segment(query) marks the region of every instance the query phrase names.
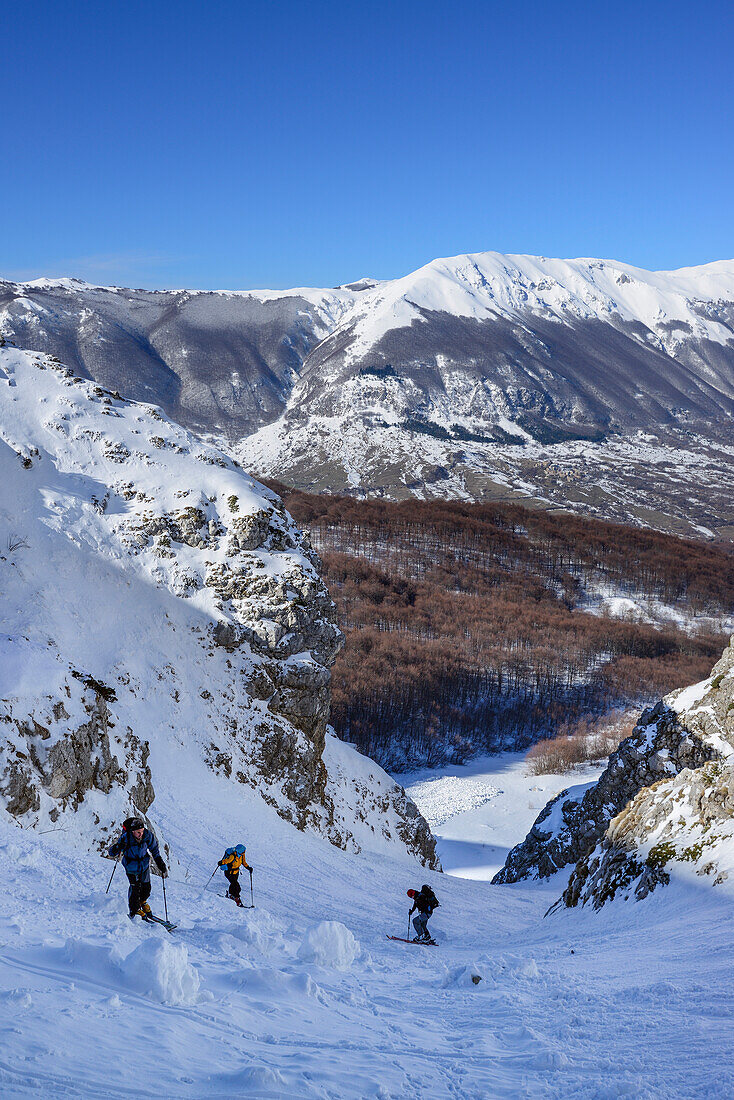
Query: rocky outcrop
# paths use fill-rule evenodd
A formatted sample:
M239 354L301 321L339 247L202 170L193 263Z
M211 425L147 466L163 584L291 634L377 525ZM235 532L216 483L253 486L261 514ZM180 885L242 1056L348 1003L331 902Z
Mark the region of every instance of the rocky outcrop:
M0 792L9 813L20 819L31 813L36 818L45 811L53 822L62 810L77 810L90 791L108 794L116 787L123 793L131 809L145 813L155 798L148 760L149 744L137 738L129 726L122 735L112 733L119 726L110 710L111 702L93 688L82 686L70 675L62 699L41 698L32 710L26 710L16 702L4 702L0 708L0 720L4 725L4 735L0 750Z
M696 767L713 757L716 751L698 730L689 731L681 722L679 715L662 700L656 706L645 711L631 736L610 756L608 766L595 784L562 792L544 808L523 842L511 850L503 867L492 880L496 884L513 882L526 878L545 878L576 862L593 849L604 833L610 821L639 791L684 768Z
M560 901L569 907L590 902L596 909L618 894L639 899L670 878L671 866L687 866L717 882L724 881L731 869L719 857L734 829L734 638L707 680L688 689L675 691L644 714L631 737L621 743L598 782L577 792L564 791L543 810L523 843L514 848L494 882L510 882L529 877L547 877L566 866L576 864Z
M76 377L50 357L3 348L0 352L0 442L0 515L3 618L9 632L0 634L0 695L6 735L0 744L0 798L23 826L39 828L62 814L80 813L97 838L133 809L145 814L160 780L176 785L176 773L160 765L174 755L191 778L209 768L222 779L222 798L237 798L247 785L298 829L312 828L341 847L359 849L383 838L437 866L429 830L401 789L375 765L369 782L359 778L365 759L348 747L343 761L329 732L330 668L343 642L332 600L318 572L319 560L275 493L254 482L235 461L204 444L148 406L136 404Z
M672 875L691 871L716 885L726 881L734 871L734 638L710 677L696 692L675 692L668 700L673 707L683 707L677 716L680 726L709 749L708 760L693 761L673 775L646 786L613 817L598 844L578 861L560 901L567 907L590 903L597 910L616 896L641 900L660 884L669 884Z
M731 840L734 829L734 768L713 761L696 770L685 769L674 779L644 790L612 820L600 844L576 865L561 900L568 908L589 902L596 910L619 894L641 900L658 885L670 883L670 871L676 864L687 865L700 876L708 876L716 884L726 881L733 870L730 864L720 865L718 851L725 840Z

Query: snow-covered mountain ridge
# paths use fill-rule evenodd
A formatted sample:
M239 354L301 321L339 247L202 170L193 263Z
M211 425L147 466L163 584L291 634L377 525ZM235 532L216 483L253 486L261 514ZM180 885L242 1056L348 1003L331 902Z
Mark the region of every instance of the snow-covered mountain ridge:
M255 482L230 459L196 439L153 407L132 403L79 378L55 359L7 347L0 349L0 501L3 626L0 636L0 708L5 733L0 746L0 794L9 812L26 826L67 828L70 818L84 845L99 840L132 809L155 814L155 798L174 799L178 783L206 786L214 776L221 800L244 798L248 789L299 828L311 828L341 847L404 846L429 863L434 857L429 830L403 792L378 767L340 743L328 730L329 668L342 642L333 605L317 571L318 560L275 494Z
M143 291L94 287L65 279L0 284L0 334L26 348L54 353L80 373L135 399L155 401L180 423L228 441L248 468L304 488L404 497L409 495L491 499L519 496L690 533L727 533L734 525L730 503L715 487L731 471L734 401L734 260L671 272L650 272L611 260L562 260L486 252L433 261L404 278L379 282L367 280L332 289L239 292Z

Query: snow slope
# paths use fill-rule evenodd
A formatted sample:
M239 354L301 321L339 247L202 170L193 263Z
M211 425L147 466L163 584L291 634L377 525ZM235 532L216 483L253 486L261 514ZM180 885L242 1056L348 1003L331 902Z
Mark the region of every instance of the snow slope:
M340 851L314 834L297 832L252 794L241 802L223 801L215 776L207 784L160 801L156 824L175 840L178 868L167 885L169 910L180 926L174 934L127 921L120 881L105 895L109 864L75 851L66 832L32 836L0 813L0 845L5 887L0 898L0 1092L11 1100L42 1097L152 1097L359 1098L448 1097L475 1100L497 1097L663 1100L734 1096L731 892L701 891L682 883L633 907L617 901L598 914L584 909L543 918L559 884L504 887L422 871L395 850L357 855ZM254 871L256 909L241 911L203 887L226 840L244 840ZM387 941L385 931L404 935L407 909L406 888L430 881L441 903L431 922L439 946L430 950ZM502 786L504 779L486 770L487 783ZM162 911L159 883L151 900Z

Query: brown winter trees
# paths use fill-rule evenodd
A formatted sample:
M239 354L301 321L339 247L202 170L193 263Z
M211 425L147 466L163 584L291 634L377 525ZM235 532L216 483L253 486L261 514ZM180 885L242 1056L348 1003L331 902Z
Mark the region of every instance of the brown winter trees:
M703 678L725 643L714 621L734 608L734 556L721 548L631 527L523 509L519 506L410 501L396 503L306 494L275 485L295 519L308 530L323 559L326 578L348 639L333 672L333 720L338 733L390 768L461 759L478 750L521 746L553 733L558 725L615 707L648 703L673 687ZM681 618L663 627L603 614L602 595L630 596L643 610L646 600L666 605Z

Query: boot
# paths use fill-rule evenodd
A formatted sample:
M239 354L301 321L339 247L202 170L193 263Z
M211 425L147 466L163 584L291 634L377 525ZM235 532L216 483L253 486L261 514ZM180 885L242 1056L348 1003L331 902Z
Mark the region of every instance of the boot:
M146 915L150 915L152 911L150 906L147 902L143 902L141 906L142 911Z

